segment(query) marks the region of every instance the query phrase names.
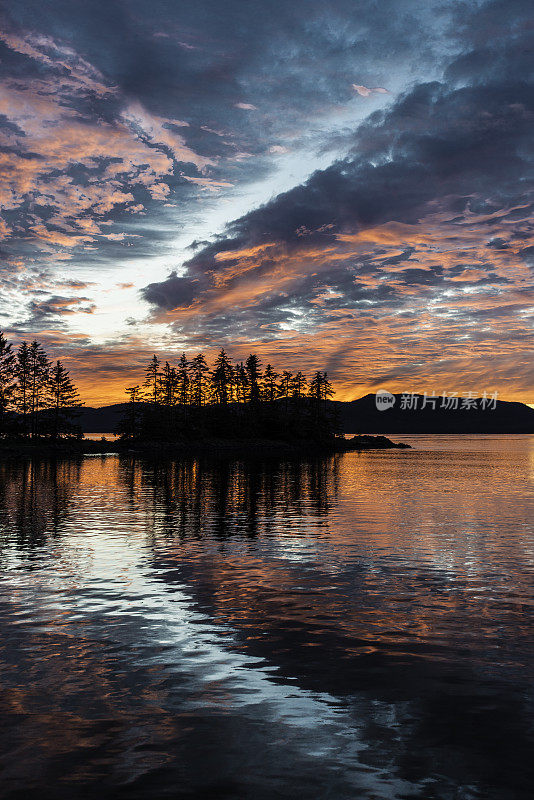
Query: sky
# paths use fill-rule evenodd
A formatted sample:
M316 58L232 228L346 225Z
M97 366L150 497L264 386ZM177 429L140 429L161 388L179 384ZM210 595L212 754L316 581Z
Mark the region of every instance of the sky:
M36 338L67 365L87 404L98 405L125 400L124 388L142 380L144 366L154 352L175 363L184 350L191 358L201 350L210 358L223 346L236 361L254 351L280 369L327 370L340 399L353 399L374 390L468 393L499 392L500 398L534 403L532 164L533 149L533 12L530 0L450 2L446 0L291 0L180 0L7 0L0 16L0 327L13 343Z

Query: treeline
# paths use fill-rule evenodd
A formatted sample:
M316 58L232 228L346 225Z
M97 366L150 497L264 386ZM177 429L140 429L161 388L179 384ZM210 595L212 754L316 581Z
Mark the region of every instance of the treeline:
M81 431L75 423L76 411L82 404L77 390L61 361L51 362L41 344L36 341L29 343L23 342L16 351L0 331L0 436L4 438L9 437L38 438L45 437L55 439L66 436L81 436Z
M309 380L301 370L277 372L269 363L264 368L257 355L251 354L245 361L234 363L222 349L210 367L202 353L189 360L184 352L176 365L163 363L154 355L146 369L144 382L126 389L129 399L119 432L124 440L165 441L201 439L207 436L222 438L315 439L331 437L338 428L326 402L334 393L326 372L316 371ZM40 342L23 342L16 351L0 331L0 438L55 439L82 435L76 420L81 403L78 391L61 361L51 362Z
M126 389L130 402L120 430L124 439L170 439L188 437L201 433L226 438L246 437L251 435L290 438L314 435L321 431L331 436L336 424L327 411L327 400L335 394L326 372L316 371L310 379L301 371L283 371L279 373L269 363L264 368L257 355L251 354L245 361L234 363L222 348L211 367L202 353L189 360L184 352L175 367L154 355L146 369L144 382Z

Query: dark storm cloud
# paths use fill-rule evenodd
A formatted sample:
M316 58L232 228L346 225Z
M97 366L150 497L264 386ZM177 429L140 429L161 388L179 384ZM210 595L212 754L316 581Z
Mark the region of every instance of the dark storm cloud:
M533 88L521 80L513 84L500 84L452 89L441 83L421 85L400 99L390 110L376 114L355 133L352 159L340 161L312 176L308 182L289 191L268 204L233 222L228 229L228 236L209 245L189 260L185 277L172 276L164 283L149 285L144 292L146 299L167 309L189 303L215 284L222 265L219 254L276 241L296 250L303 245L302 229L308 231L307 243L328 245L335 234L358 231L391 221L413 224L429 213L429 204L438 200L443 211L450 211L450 198L461 198L455 219L460 240L462 223L473 224L470 215L494 213L524 203L531 187L532 131L534 104ZM399 263L415 253L413 249L382 261L384 267ZM422 271L411 270L407 275L421 275ZM427 273L424 283L433 277Z
M495 0L491 2L481 3L461 2L454 5L452 31L463 51L450 63L445 73L447 80L484 84L492 81L515 80L529 80L532 76L532 30L533 22L532 5L530 0Z
M48 326L53 325L57 328L62 328L64 324L64 318L79 313L90 314L94 313L96 306L90 302L89 298L84 296L72 297L55 295L39 301L31 300L27 308L27 318L11 327L15 332L19 329L37 331L44 325Z
M359 3L356 14L353 2L338 0L326 6L316 0L302 0L289 4L273 0L245 3L208 0L198 3L157 0L149 6L139 0L124 5L96 0L91 3L60 0L51 6L32 0L24 3L8 3L4 15L3 62L6 74L17 80L16 89L51 97L56 89L60 107L40 107L44 125L59 131L59 147L48 146L40 153L38 138L20 128L9 167L19 178L5 207L11 253L28 252L28 238L40 252L43 238L35 233L40 224L65 235L53 238L54 245L69 251L71 242L78 261L91 262L92 252L78 247L76 222L94 220L95 230L85 228L87 241L99 246L98 264L120 257L162 252L195 206L195 198L201 190L221 191L263 177L272 167L268 156L288 135L305 134L316 115L347 103L354 95L354 82L381 87L396 70L411 65L435 64L452 12L438 3L415 3L411 0ZM140 209L154 222L142 229L145 247L130 241L131 250L102 246L96 228L113 223L112 233L123 231L127 215L135 229ZM178 210L175 231L159 225L160 205L171 200ZM66 153L74 134L83 137L85 124L88 145L70 158ZM60 158L62 127L67 129L65 148ZM14 131L18 123L5 119ZM30 162L22 171L20 161Z
M362 0L356 10L352 0L337 0L327 4L314 0L296 0L290 4L273 0L181 2L178 9L175 0L155 0L148 5L142 0L121 4L92 0L91 4L77 0L58 0L52 5L31 0L8 4L8 19L13 29L35 30L59 40L66 41L109 80L117 84L126 96L139 98L159 115L185 105L188 120L210 127L204 113L207 108L216 120L227 122L230 115L242 121L244 109L234 108L238 102L253 105L273 99L279 109L286 99L294 106L350 97L350 86L354 81L380 83L377 73L377 51L389 51L388 69L409 58L414 48L432 55L431 19L439 36L439 3L419 3L412 0L384 0L379 7L370 0ZM360 71L356 77L352 71L356 58Z
M263 178L273 167L273 157L307 134L312 120L346 104L355 97L354 82L382 87L392 70L414 63L431 63L444 31L438 3L415 3L411 0L385 0L379 8L370 0L358 4L357 14L350 0L337 0L327 6L317 0L298 0L292 3L203 0L177 4L172 0L157 0L149 5L138 0L125 4L60 0L50 5L31 0L24 3L8 2L0 19L2 63L7 80L6 102L12 117L0 117L11 136L4 146L4 218L1 222L11 256L47 257L51 247L75 255L76 263L97 264L163 252L193 213L203 192L225 192ZM145 243L129 242L130 249L106 246L103 234L123 232L129 215L132 229L137 227L140 210L152 221L139 232ZM174 229L160 225L161 205L171 203L177 208ZM25 108L40 121L39 127L28 126ZM92 246L101 253L95 260Z

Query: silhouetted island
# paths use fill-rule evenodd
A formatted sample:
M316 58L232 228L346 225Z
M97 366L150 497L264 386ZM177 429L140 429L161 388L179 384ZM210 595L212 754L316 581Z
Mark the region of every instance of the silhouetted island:
M244 361L234 363L223 348L210 366L201 352L190 360L184 352L175 366L152 357L145 370L144 381L125 390L130 401L98 409L83 408L77 389L61 361L51 362L39 342L22 343L16 352L0 332L0 452L12 456L37 453L74 454L116 452L168 453L201 452L277 453L292 452L338 452L405 447L380 434L427 433L534 433L534 409L523 404L499 401L496 396L421 395L413 393L368 395L350 403L333 401L334 390L325 371L316 371L309 379L301 370L277 372L270 363L264 367L255 353ZM84 440L83 432L116 431L117 442Z
M383 437L356 437L350 440L343 438L339 416L329 399L335 393L326 372L316 371L309 380L302 371L277 373L269 363L264 369L257 355L252 354L243 362L233 363L223 348L210 368L202 352L189 360L184 352L175 367L154 355L146 367L144 383L125 389L130 401L115 407L117 414L112 426L102 420L103 409L97 411L102 429L116 430L120 436L115 443L83 439L82 431L90 431L85 421L92 410L82 408L78 391L60 360L53 365L39 342L22 342L16 353L0 332L0 449L5 455L46 454L72 455L113 451L171 454L195 451L222 452L337 452L397 446Z
M361 398L348 402L328 400L325 406L338 416L340 430L347 434L372 434L385 433L389 435L418 434L534 434L534 409L523 403L497 400L494 407L480 408L481 398L477 398L477 407L461 408L461 397L457 407L440 408L441 397L435 409L429 405L423 408L424 394L416 395L418 402L417 408L404 408L401 394L394 395L396 405L385 411L378 411L374 394L369 394ZM119 403L97 408L85 407L80 410L79 425L88 433L116 431L128 403Z
M219 437L189 438L165 442L158 440L141 440L131 441L120 439L112 440L105 437L96 440L79 437L64 437L56 440L46 439L24 440L17 438L5 438L0 443L0 454L6 457L56 456L61 457L72 457L95 454L115 454L153 456L192 455L199 454L230 455L243 456L248 455L261 456L311 454L327 454L369 450L404 448L410 448L408 444L395 442L384 436L358 435L351 438L347 438L339 436L302 439L293 436L288 439L278 438L223 438Z

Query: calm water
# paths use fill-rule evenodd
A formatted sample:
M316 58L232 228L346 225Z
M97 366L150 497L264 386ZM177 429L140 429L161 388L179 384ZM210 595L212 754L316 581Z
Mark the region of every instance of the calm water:
M86 440L94 440L98 441L104 438L111 443L117 440L120 437L116 434L107 432L108 433L101 433L85 432L83 435Z
M532 626L534 545L534 437L404 437L416 450L366 453L300 461L184 461L164 464L100 455L77 462L0 464L0 795L15 798L323 798L489 800L532 798L534 775L534 639Z

